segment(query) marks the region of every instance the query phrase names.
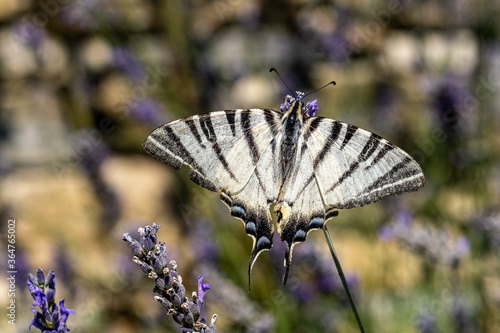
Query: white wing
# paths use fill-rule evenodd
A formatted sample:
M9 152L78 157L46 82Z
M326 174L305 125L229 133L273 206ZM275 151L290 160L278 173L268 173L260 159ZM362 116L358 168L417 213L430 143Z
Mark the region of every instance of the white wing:
M419 164L405 152L380 136L352 125L326 118L317 117L306 119L304 131L309 138L307 145L310 156L314 158L313 163L314 175L319 185L322 197L327 207L341 209L349 208L374 202L388 195L396 195L406 192L415 191L425 185L425 178Z
M275 207L278 218L278 229L281 238L286 244L285 262L286 270L284 279L285 283L292 258L293 245L305 241L309 231L322 228L326 220L337 215L336 209L352 208L359 205L364 205L378 200L387 195L394 195L416 190L425 184L425 178L419 165L406 153L391 143L375 134L352 125L321 117L312 117L306 119L298 140L295 162L285 180Z
M194 182L212 191L223 191L230 194L236 193L241 190L255 170L257 162L264 151L274 138L281 114L270 110L256 109L239 109L214 112L185 118L163 125L154 130L144 141L143 146L152 156L177 169L183 164L187 165L191 168L190 177Z
M184 163L190 167L190 178L196 183L210 190L219 192L221 200L229 206L232 215L244 221L246 233L255 240L249 265L249 273L259 253L272 247L272 236L274 228L268 206L276 200L282 179L280 165L277 159L281 134L280 133L282 113L270 110L262 109L220 111L184 118L161 126L153 131L146 139L143 144L146 151L156 158L177 169Z

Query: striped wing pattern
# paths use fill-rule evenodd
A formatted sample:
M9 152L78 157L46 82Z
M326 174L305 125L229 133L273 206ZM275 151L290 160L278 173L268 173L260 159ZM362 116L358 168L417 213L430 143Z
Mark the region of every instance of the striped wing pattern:
M274 209L278 217L278 231L282 241L286 243L285 263L286 269L284 283L288 274L294 245L305 240L309 231L322 228L325 222L338 214L336 209L346 209L374 202L388 195L394 195L417 190L425 184L425 178L419 165L404 151L377 135L353 125L321 117L299 117L302 126L296 141L295 155L290 157L290 166L285 172L281 161L286 119L291 111L284 113L265 109L240 109L214 112L185 118L161 126L152 132L142 145L150 154L177 169L184 164L190 167L190 178L196 183L210 190L219 192L221 200L230 208L231 214L244 222L246 233L254 239L249 266L249 274L258 255L263 251L271 248L274 229L269 209L271 203L276 202Z
M214 112L185 118L161 126L153 131L144 141L143 146L152 156L177 169L184 164L190 167L190 179L199 185L212 191L219 192L221 200L230 208L231 214L244 222L245 232L253 238L254 242L249 268L249 275L254 263L260 252L271 249L274 229L269 209L270 204L276 200L282 176L278 161L275 157L277 147L275 143L281 138L279 133L281 112L263 109L238 109Z
M291 261L293 246L305 240L309 231L322 228L326 220L338 215L337 209L346 209L374 202L388 195L395 195L419 189L425 184L425 178L419 165L404 151L377 135L350 124L320 117L311 117L306 119L299 138L295 166L284 181L283 188L275 207L278 217L278 229L282 240L286 245L285 264L286 268L285 281Z
M304 130L308 135L307 149L313 161L312 169L325 204L329 208L345 209L374 202L388 195L395 195L416 190L425 184L425 178L419 165L408 154L385 139L375 134L352 125L326 118L316 117L307 119Z

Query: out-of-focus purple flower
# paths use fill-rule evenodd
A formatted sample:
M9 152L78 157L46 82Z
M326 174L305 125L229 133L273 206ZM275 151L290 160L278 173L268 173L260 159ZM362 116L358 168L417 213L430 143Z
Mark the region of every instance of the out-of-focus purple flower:
M434 317L427 313L420 313L415 320L415 325L417 329L420 333L437 333L438 331L436 325L436 321Z
M101 222L109 227L115 224L121 213L121 203L120 198L116 193L113 188L109 186L102 176L101 171L101 167L104 162L110 155L111 150L105 142L99 136L95 136L95 130L81 130L75 137L74 142L75 152L80 156L80 165L88 177L92 185L95 194L101 207Z
M478 233L481 239L480 245L487 251L492 250L500 253L500 212L490 212L479 217L473 220L471 225L473 230Z
M322 34L318 40L320 41L320 46L326 53L331 61L337 63L348 63L352 54L357 51L348 42L346 38L345 33L342 28L342 30L336 30L333 32L325 34Z
M213 333L217 331L215 324L218 316L214 315L210 324L206 325L204 319L199 320L204 303L203 298L210 287L207 283L203 283L203 277L199 275L198 282L198 293L193 292L190 300L186 296L186 291L182 282L182 278L177 271L177 263L173 260L169 261L165 249L165 242L157 242L156 234L160 226L153 222L153 225L139 228L140 239L138 241L134 239L126 232L121 239L128 242L134 255L133 261L140 266L141 270L151 278L155 280L155 286L153 290L156 295L155 300L161 304L178 324L185 328L200 332Z
M460 236L457 240L455 246L457 253L460 256L468 254L470 251L470 242L467 237L463 236Z
M95 131L91 129L83 129L74 136L73 143L74 149L80 160L80 165L87 173L92 174L98 173L99 170L104 161L110 156L110 149L106 143L102 139L95 136Z
M411 217L407 211L398 212L398 218L380 228L378 234L381 239L385 241L393 239L410 249L411 251L422 255L427 259L434 263L440 263L449 265L455 268L468 253L470 249L470 245L468 240L465 236L461 236L456 239L451 238L447 231L443 230L434 229L428 226L416 225L411 222Z
M474 310L470 307L465 298L456 297L453 302L451 313L452 321L455 333L478 333L477 324L476 322L478 317Z
M214 237L212 228L209 222L205 220L200 220L193 223L194 225L191 227L189 229L190 238L193 250L197 257L197 260L204 262L213 262L218 256L219 250L217 245L214 241Z
M14 38L29 45L33 49L37 49L41 44L46 37L46 31L42 28L37 26L24 17L23 19L14 22L14 23L11 27L11 32Z
M379 229L377 233L378 237L384 241L388 241L394 237L394 233L392 228L390 226L386 225L385 225L380 228Z
M215 302L217 307L224 309L224 311L231 314L231 321L241 327L245 327L245 331L249 332L262 333L275 332L275 321L271 312L261 312L264 310L255 304L249 297L248 292L244 291L239 287L235 285L233 281L227 278L220 269L214 268L214 266L205 262L198 262L196 267L202 274L205 277L211 281L211 303ZM282 257L280 256L282 262Z
M141 79L145 75L145 71L143 66L137 58L133 55L132 51L126 48L122 47L116 47L113 51L113 61L114 65L132 79L137 80Z
M318 24L317 15L318 11L312 10L303 10L298 16L299 21L298 26L301 31L301 36L307 36L304 42L312 53L322 54L326 55L331 62L345 64L349 63L352 54L359 52L360 48L356 43L349 40L349 36L353 35L352 31L354 30L355 14L352 10L346 9L341 6L331 6L331 11L329 15L330 21L325 24Z
M69 314L75 314L73 310L68 308L64 307L64 298L59 303L59 308L55 302L55 275L54 271L50 271L46 279L43 270L39 267L36 277L30 273L27 282L30 292L34 300L33 306L38 306L41 311L39 312L35 309L31 309L34 315L34 319L30 322L29 329L32 326L39 329L43 332L58 333L63 333L69 331L66 324Z
M135 98L130 101L128 106L131 112L131 116L141 122L147 124L158 124L161 119L161 104L157 101L151 98Z
M439 82L434 90L434 96L433 103L437 118L438 123L446 134L449 140L456 140L458 135L469 133L475 129L477 116L474 104L470 102L475 101L470 90L466 85L463 78L457 75L452 74L448 74Z
M78 29L85 32L97 30L104 20L108 25L116 21L117 16L116 11L108 2L97 0L84 0L82 1L72 1L63 5L58 13L58 17L61 22L62 23L74 29Z

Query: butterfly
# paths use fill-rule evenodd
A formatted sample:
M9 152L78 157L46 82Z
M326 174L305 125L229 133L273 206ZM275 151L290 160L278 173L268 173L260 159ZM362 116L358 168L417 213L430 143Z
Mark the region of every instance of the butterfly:
M314 116L317 100L303 104L304 93L297 92L297 97L287 96L280 112L268 109L233 109L191 116L165 124L152 131L142 144L149 154L176 169L188 164L190 171L190 179L198 185L220 194L220 199L229 207L231 215L243 221L246 234L254 239L248 268L249 282L253 265L260 253L272 247L274 228L269 206L274 203L274 211L277 216L277 229L281 239L285 244L285 270L283 281L285 285L289 273L294 245L305 241L310 230L322 229L327 220L338 215L338 209L347 209L372 203L388 195L396 195L406 192L415 191L425 185L426 181L421 168L413 158L401 149L378 135L350 124L327 118Z

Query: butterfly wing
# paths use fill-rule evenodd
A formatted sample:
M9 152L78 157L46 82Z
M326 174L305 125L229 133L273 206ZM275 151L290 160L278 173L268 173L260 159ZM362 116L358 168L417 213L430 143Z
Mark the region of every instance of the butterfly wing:
M352 125L321 117L312 117L306 119L298 140L295 162L284 183L275 208L278 216L278 231L286 246L285 261L286 270L284 280L286 282L292 256L293 246L305 240L309 231L322 228L325 221L337 215L336 209L352 208L359 205L364 205L378 200L387 195L394 195L417 190L425 184L425 179L420 167L407 153L375 134Z
M143 144L146 151L156 158L177 169L184 164L190 167L190 178L196 183L210 190L219 192L221 200L229 206L231 214L244 222L246 233L255 239L249 267L249 272L259 253L272 247L273 224L269 211L269 204L276 200L281 180L279 164L275 157L277 147L276 142L280 137L279 127L282 114L275 111L263 109L239 109L214 112L185 118L160 126L147 137Z
M331 209L345 209L368 204L376 201L387 195L396 195L406 192L415 191L425 185L425 178L421 169L417 162L401 149L378 135L352 125L326 118L308 118L305 126L310 134L307 145L310 155L314 156L313 169L325 205Z

